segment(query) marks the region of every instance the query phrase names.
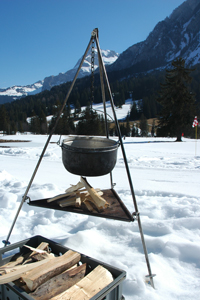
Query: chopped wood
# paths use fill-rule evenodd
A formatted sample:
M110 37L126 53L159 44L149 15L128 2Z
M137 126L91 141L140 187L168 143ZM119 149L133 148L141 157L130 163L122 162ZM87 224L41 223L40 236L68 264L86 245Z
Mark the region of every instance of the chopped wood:
M12 261L9 262L5 264L0 267L0 275L7 274L7 270L12 268L18 265L23 263L24 259L24 257L19 254L16 255L18 256L16 260Z
M83 189L84 185L83 183L79 182L75 185L72 185L71 187L66 190L66 193L58 195L47 200L48 203L52 202L59 199L58 203L60 207L65 207L72 206L79 207L81 206L81 202L87 201L91 201L97 206L98 210L102 210L101 206L96 205L96 203L91 196L91 190L89 193L88 188ZM99 189L93 189L92 187L92 192L95 193L95 198L100 197L99 202L102 201L101 196L103 195L103 192ZM90 203L85 204L89 211L96 211L91 205ZM104 201L104 206L106 205Z
M22 289L27 293L30 293L31 292L28 288L26 284L20 279L22 278L20 278L14 281L13 282L16 286L21 288Z
M77 283L64 292L50 299L53 300L89 300L101 290L104 288L113 281L113 279L112 275L108 270L103 267L99 265L97 267L81 280Z
M52 278L38 287L34 292L29 295L34 298L36 300L46 300L50 299L55 296L58 295L66 290L78 282L85 276L86 268L86 264L77 267L66 271Z
M46 251L42 250L43 249L47 249L48 251L48 243L43 242L36 248L35 248L25 245L23 245L33 251L29 253L27 253L24 255L17 254L17 258L17 259L1 266L0 269L0 275L7 274L11 272L15 269L16 269L15 266L17 266L21 264L25 264L34 261L38 261L48 257L47 256L49 255L40 256L36 256L37 252L41 252L40 251L47 253ZM15 254L13 258L16 257L16 255Z
M23 282L21 278L18 279L13 281L15 285L19 287L25 291L26 293L30 293L31 292L24 281ZM67 271L71 270L72 269L77 267L77 264L75 264L75 265L68 269Z
M47 200L48 203L53 202L53 201L61 199L66 197L70 195L72 193L63 193L65 194L61 194L51 198ZM75 197L75 194L74 195Z
M48 255L49 249L49 244L46 242L41 242L37 248L34 248L27 245L23 245L26 247L30 249L31 250L32 250L31 254L29 256L26 260L24 260L23 264L24 264L34 261L39 261L43 259L48 257L49 255L50 259L53 255L54 254ZM39 253L46 253L43 255L36 255Z
M89 211L93 212L94 213L98 212L96 211L98 210L95 210L90 201L86 199L86 200L83 201L83 202Z
M51 258L49 259L56 257L52 254L46 253L37 253L35 254L26 260L25 263L11 266L4 266L1 268L0 269L0 273L1 275L11 273L9 272L13 272L21 268L21 266L24 266L28 264L29 263L30 263L43 260L49 258Z
M93 188L89 185L85 178L81 177L81 181L84 185L85 187L88 191L92 199L94 204L95 204L99 211L101 211L105 209L109 206L109 204L105 199L98 195L98 192Z
M62 200L58 202L59 204L59 206L64 207L71 206L80 207L81 205L81 201L80 197L75 197L71 198L71 197L68 199Z
M26 272L30 271L35 268L40 267L46 263L48 264L52 259L50 258L48 258L41 261L35 262L34 262L30 264L22 265L18 265L13 268L13 271L7 274L0 276L0 284L4 284L18 279Z
M87 197L91 198L92 201L92 199L89 192L85 193L80 193L80 194L83 198L86 197L87 199ZM94 189L97 193L99 196L103 196L103 192L99 189Z
M45 253L46 251L42 249L38 248L34 248L30 246L26 245L23 246L27 248L28 248L34 252L29 256L36 254L34 253Z
M70 250L61 256L57 257L56 257L50 260L44 265L41 267L36 268L31 271L27 274L21 276L23 281L27 284L28 288L32 291L34 291L37 287L51 278L55 276L79 262L81 255L78 253L71 250Z
M71 193L81 189L85 186L84 185L83 183L79 181L76 185L70 185L72 186L64 191L67 193Z
M35 249L37 250L35 251L39 250L43 250L49 252L49 243L45 242L41 242L37 247L38 248L33 248L32 246L32 249ZM35 252L31 253L34 254L34 253ZM26 244L25 246L27 246ZM36 250L32 250L34 251Z
M36 261L40 261L47 258L53 258L56 256L52 253L49 253L45 252L43 253L36 253L30 257L30 260L24 261L27 263Z

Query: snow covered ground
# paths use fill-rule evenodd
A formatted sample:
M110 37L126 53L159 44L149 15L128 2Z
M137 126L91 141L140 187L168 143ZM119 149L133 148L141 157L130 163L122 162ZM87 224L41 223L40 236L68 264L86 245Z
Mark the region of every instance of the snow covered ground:
M129 138L125 139L124 144L140 214L152 272L157 275L154 279L155 290L145 282L145 275L148 274L137 222L130 223L100 218L45 209L34 208L25 202L23 206L9 241L13 243L35 235L41 235L94 258L126 271L127 277L123 284L123 294L126 300L160 299L165 300L182 299L180 300L199 299L200 289L200 200L199 186L200 180L200 140L196 141L183 138L183 143L174 142L176 138ZM0 143L0 241L6 238L15 215L48 136L34 135L2 136L1 138L8 139L28 140L31 142L13 143ZM63 166L61 156L61 148L55 143L50 143L28 194L31 200L46 198L62 193L72 184L76 184L79 180L79 176L68 173ZM116 166L113 171L113 179L116 184L115 189L131 213L135 212L124 165L121 148L119 148ZM88 178L89 183L96 188L110 188L110 182L109 175L99 177ZM58 142L59 136L53 135L51 142Z

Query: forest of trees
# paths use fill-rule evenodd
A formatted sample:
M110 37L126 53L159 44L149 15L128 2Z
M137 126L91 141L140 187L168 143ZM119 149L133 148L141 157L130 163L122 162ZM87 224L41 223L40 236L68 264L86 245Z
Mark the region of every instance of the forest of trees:
M14 134L18 131L23 132L29 131L38 134L45 134L52 128L59 110L72 83L70 82L55 87L48 91L47 90L35 95L25 97L18 100L0 105L0 131L4 131L7 134ZM161 110L162 105L157 101L160 88L160 83L164 84L165 78L165 71L156 72L135 76L128 76L125 80L120 80L120 75L117 71L108 74L109 79L114 101L116 106L120 107L124 104L126 99L133 98L133 104L130 108L130 112L127 118L126 125L122 124L121 127L122 135L138 135L138 128L133 127L131 131L129 122L137 120L143 124L147 123L146 119L157 118ZM99 117L97 113L88 109L91 99L90 76L88 76L77 80L69 98L62 116L56 129L56 133L63 134L101 134L104 130L103 121L103 117ZM194 92L197 106L196 111L197 116L200 109L200 65L197 65L195 70L191 74L192 78L191 89ZM95 73L94 80L94 103L98 103L102 102L102 98L100 84L99 75ZM47 124L46 117L52 115L53 117L49 125ZM86 111L79 115L82 106L87 106ZM145 135L146 129L142 130L140 127L140 134ZM71 113L71 107L74 107L74 114ZM109 100L108 94L106 90L106 100ZM93 132L89 133L91 128L93 128ZM74 120L76 120L76 126L74 126ZM87 125L85 119L89 120ZM114 131L111 127L111 133Z

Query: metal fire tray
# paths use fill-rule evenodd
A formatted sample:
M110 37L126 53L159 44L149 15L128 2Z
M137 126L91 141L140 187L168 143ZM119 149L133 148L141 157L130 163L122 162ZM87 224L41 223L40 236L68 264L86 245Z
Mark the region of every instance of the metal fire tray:
M111 272L114 280L89 300L103 300L101 299L110 300L120 300L124 299L122 292L122 283L126 276L126 272L122 270L116 268L101 261L96 260L90 257L80 253L81 255L81 263L87 263L87 273L91 271L99 265L101 265ZM42 242L48 242L53 254L60 256L59 255L64 253L70 249L56 242L43 237L38 235L16 243L7 246L0 249L0 266L5 264L12 260L12 259L16 253L25 254L29 250L23 245L27 245L35 248ZM8 283L0 285L0 300L34 300L34 298L19 287L13 282Z
M60 207L58 203L59 199L48 203L47 201L49 198L37 200L29 201L28 204L32 206L36 206L39 207L52 209L64 211L68 212L84 214L89 215L117 220L130 222L135 220L134 219L132 215L122 201L114 189L105 189L107 190L102 190L103 194L103 198L109 203L109 207L105 209L101 212L95 211L97 212L92 212L88 210L84 204L81 204L81 207L67 206L69 207ZM66 198L62 198L63 201Z

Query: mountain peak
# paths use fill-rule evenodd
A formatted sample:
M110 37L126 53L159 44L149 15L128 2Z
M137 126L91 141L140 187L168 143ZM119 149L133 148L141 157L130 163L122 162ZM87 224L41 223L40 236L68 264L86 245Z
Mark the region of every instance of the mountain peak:
M70 70L65 73L60 73L59 75L55 76L51 76L47 77L44 79L43 90L49 90L54 86L62 84L67 82L73 80L74 77L82 59L82 57L81 57L76 64L73 69ZM91 48L88 52L78 76L78 78L83 78L81 77L87 76L91 74ZM112 50L101 50L101 52L103 59L105 65L110 65L116 61L119 56L119 54ZM95 47L94 51L95 55L94 62L94 69L95 71L98 67L98 61L97 50Z
M67 82L72 81L80 64L82 58L80 58L74 67L74 68L64 73L60 73L57 75L52 75L48 77L44 78L44 80L35 83L30 85L24 86L14 86L3 89L0 89L0 104L7 102L11 102L12 101L28 95L35 94L45 90L50 90L53 86L62 84ZM91 71L91 51L89 51L85 59L79 74L78 79L85 76L90 75ZM101 50L102 55L103 59L105 65L109 65L113 63L118 58L119 54L112 50ZM94 63L95 63L94 69L97 69L98 67L97 49L95 47L95 59Z
M124 69L132 67L134 73L146 72L160 68L166 68L170 62L178 57L182 57L188 66L192 66L200 62L200 0L187 0L174 10L171 15L164 20L158 23L149 35L145 41L135 44L123 52L118 59L108 70L115 70Z

